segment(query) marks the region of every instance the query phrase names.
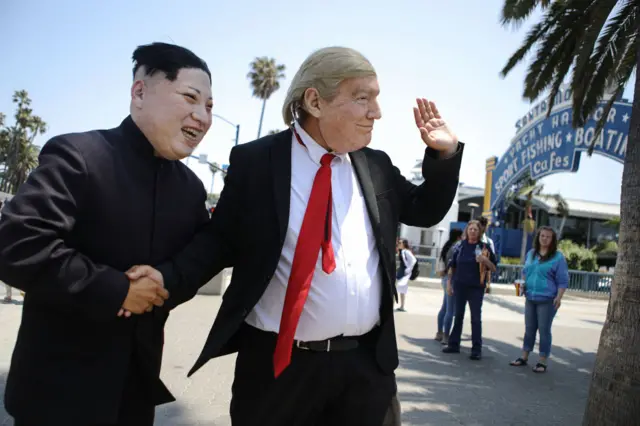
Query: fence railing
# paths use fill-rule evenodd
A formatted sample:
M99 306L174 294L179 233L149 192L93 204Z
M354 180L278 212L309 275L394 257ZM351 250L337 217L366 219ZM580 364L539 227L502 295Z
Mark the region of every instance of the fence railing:
M569 270L569 282L568 289L577 291L593 293L610 293L611 287L613 280L613 274L608 273L577 271L579 270ZM493 282L507 284L512 283L517 279L521 278L523 265L511 265L499 264L496 272L493 277Z
M568 289L576 291L594 293L610 293L611 287L613 280L613 274L607 273L578 271L576 270L569 270L569 284ZM493 275L491 282L501 284L511 284L521 277L523 265L517 265L499 264L496 271ZM416 256L419 262L420 268L420 276L430 278L436 278L436 257Z

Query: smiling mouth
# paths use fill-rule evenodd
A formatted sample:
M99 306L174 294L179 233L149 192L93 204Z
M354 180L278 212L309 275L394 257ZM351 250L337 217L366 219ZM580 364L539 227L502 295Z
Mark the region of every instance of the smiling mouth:
M202 132L201 130L191 127L183 127L181 130L185 138L190 142L198 142L200 136Z

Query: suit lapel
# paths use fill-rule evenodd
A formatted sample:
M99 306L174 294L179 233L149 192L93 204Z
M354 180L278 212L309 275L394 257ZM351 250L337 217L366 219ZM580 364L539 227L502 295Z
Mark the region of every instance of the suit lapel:
M379 229L380 223L380 214L378 208L375 191L366 156L361 150L350 153L351 159L363 193L367 207L368 212L375 236L379 239L380 237Z
M273 175L274 195L275 205L278 219L280 242L284 242L288 226L290 203L291 179L291 149L292 133L290 129L277 135L270 150L270 154L271 170Z

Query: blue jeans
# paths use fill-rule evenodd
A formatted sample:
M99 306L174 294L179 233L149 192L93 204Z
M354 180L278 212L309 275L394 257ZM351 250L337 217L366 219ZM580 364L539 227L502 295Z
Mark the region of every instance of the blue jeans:
M484 287L460 284L461 285L454 285L455 309L455 318L453 328L448 343L448 347L459 348L460 344L466 305L468 301L471 315L472 337L472 354L481 354L482 348L482 323L481 319L483 298L484 298Z
M528 352L532 352L535 345L536 334L539 330L540 337L539 346L539 355L542 357L548 357L551 351L552 339L551 329L553 320L557 311L554 306L553 300L541 301L532 301L527 299L525 305L525 333L523 341L523 351Z
M453 320L455 313L455 296L448 296L446 291L446 287L448 279L448 275L442 278L442 285L444 292L444 296L441 308L439 312L437 317L437 321L438 331L448 335L450 334Z

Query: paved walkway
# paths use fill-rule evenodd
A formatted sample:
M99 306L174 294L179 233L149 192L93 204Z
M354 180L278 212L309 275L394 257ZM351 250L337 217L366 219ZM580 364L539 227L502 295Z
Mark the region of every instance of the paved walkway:
M432 340L436 330L435 318L441 302L442 291L426 288L411 288L407 300L408 313L396 313L400 356L400 366L397 378L403 413L403 425L474 425L560 425L567 426L580 425L587 394L591 371L606 310L606 301L567 298L554 322L553 360L546 375L536 375L528 368L509 368L508 361L518 356L523 334L523 299L497 292L486 297L483 309L484 357L480 363L468 360L470 323L467 315L462 355L446 355L441 352L441 346ZM156 426L230 425L228 410L235 355L211 361L189 380L186 373L198 355L220 303L219 296L197 296L195 299L175 310L168 322L166 332L166 348L162 376L177 398L178 402L159 407ZM4 381L20 320L21 304L0 305L0 395L4 390ZM0 425L12 425L8 416L0 407Z

